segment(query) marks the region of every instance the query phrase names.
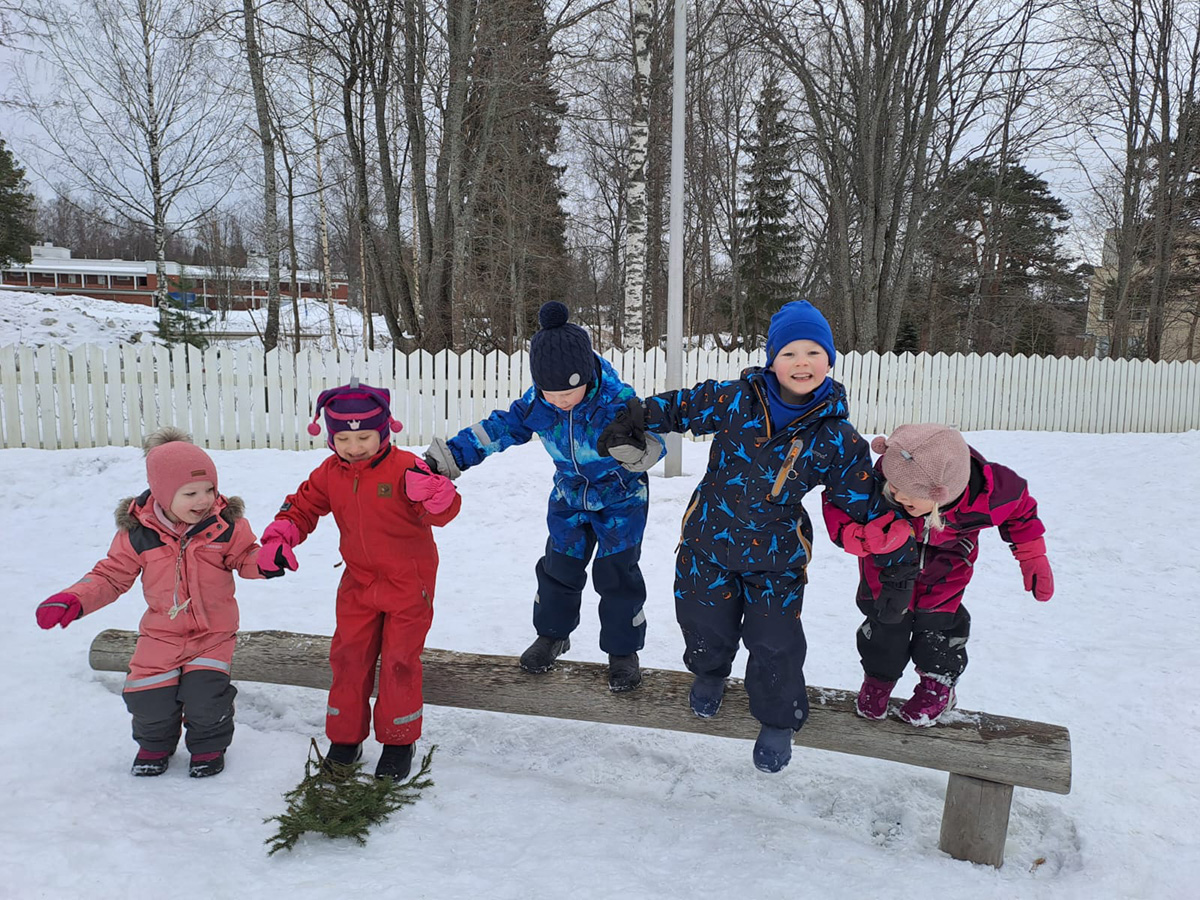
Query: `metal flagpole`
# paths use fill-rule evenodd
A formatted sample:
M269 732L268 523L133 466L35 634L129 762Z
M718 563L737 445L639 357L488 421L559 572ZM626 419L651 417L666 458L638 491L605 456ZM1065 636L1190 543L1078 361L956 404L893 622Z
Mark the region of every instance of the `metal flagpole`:
M687 25L686 0L675 0L673 46L673 97L672 116L668 280L668 298L666 364L666 386L668 390L682 389L683 315L683 227L686 70L686 43ZM678 434L666 435L668 453L665 463L666 478L682 475L682 436Z

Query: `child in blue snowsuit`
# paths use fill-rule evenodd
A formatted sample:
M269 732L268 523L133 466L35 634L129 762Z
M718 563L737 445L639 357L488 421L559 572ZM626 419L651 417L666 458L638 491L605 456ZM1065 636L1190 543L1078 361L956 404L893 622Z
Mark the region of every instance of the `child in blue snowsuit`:
M749 651L745 682L751 712L762 724L752 757L759 770L777 772L790 762L793 735L806 721L809 710L803 667L807 647L800 613L812 543L812 526L801 499L822 484L830 501L863 526L888 585L881 602L912 595L916 549L910 526L895 522L873 473L868 445L849 421L845 388L827 376L836 357L830 327L819 311L805 300L786 304L772 317L767 338L767 367L748 367L736 381L706 381L694 387L651 396L616 421L601 437L601 445L616 455L621 445L636 444L642 432L714 434L708 467L685 512L675 574L676 613L685 641L684 663L695 676L689 699L694 714L707 719L717 713L740 641Z
M530 341L530 366L534 385L507 410L498 410L447 440L434 439L425 456L433 471L453 478L493 454L538 436L556 465L547 518L549 533L545 554L536 564L537 592L533 607L533 623L538 637L519 659L522 669L535 674L550 670L558 656L570 648L569 636L578 625L587 564L595 550L592 575L599 596L600 646L609 656L609 688L616 693L634 689L642 682L637 651L644 647L646 587L638 564L648 505L648 479L645 473L665 452L665 445L655 437L623 464L597 452L597 436L636 395L609 363L595 354L585 330L569 321L569 310L553 300L539 310L541 329Z

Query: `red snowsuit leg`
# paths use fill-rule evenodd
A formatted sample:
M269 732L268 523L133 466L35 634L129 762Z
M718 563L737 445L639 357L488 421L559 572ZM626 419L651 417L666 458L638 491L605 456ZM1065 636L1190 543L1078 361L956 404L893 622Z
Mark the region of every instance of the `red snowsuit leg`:
M370 701L378 659L382 661L374 719L376 740L386 744L410 744L420 738L422 721L422 688L420 656L432 619L432 592L416 581L399 585L380 577L367 584L368 578L348 570L340 583L337 601L337 623L331 644L330 661L333 676L326 721L326 734L333 743L356 744L368 737L371 718Z

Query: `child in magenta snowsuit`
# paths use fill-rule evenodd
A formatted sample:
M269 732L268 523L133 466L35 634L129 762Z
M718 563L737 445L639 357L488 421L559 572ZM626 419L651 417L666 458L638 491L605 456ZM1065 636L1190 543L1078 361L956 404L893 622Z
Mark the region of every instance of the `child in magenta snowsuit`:
M866 617L856 635L865 676L856 704L857 714L874 720L886 717L890 695L910 659L920 679L913 696L900 707L898 717L915 726L932 726L955 702L954 686L967 666L966 646L970 630L970 614L961 603L978 555L979 532L995 525L1019 562L1025 587L1040 602L1052 597L1054 585L1043 536L1045 530L1024 480L1009 468L989 461L969 446L958 431L941 425L925 424L899 426L889 438L877 437L871 447L882 455L875 465L885 482L884 490L902 518L912 525L918 542L920 570L908 603L879 605L879 567L863 545L864 529L826 499L822 507L831 540L859 557L860 581L856 602Z
M229 677L239 619L232 572L247 578L263 578L257 567L259 545L243 513L242 499L219 494L216 469L210 457L179 429L164 428L150 435L145 442L148 489L138 496L120 501L115 514L119 530L105 558L76 583L38 605L36 616L40 628L67 627L71 622L115 601L141 576L143 593L148 607L139 624L139 634L122 695L133 720L133 738L140 746L131 771L136 776L156 776L164 773L184 729L191 754L189 773L193 778L215 775L223 770L225 751L232 741L235 688Z
M358 760L372 724L370 701L379 662L379 689L374 711L374 733L383 748L375 773L378 778L405 779L411 768L414 742L421 736L423 711L421 654L432 620L438 555L431 528L449 523L459 512L461 500L449 479L431 472L422 459L391 444L390 433L402 427L390 415L390 391L355 382L320 393L310 433L319 434L315 420L323 410L332 454L285 501L272 524L263 532L262 570L269 578L298 567L293 550L315 529L321 517L331 512L340 532L340 551L346 568L338 587L335 630L330 648L331 683L325 729L331 744L325 764L348 765Z

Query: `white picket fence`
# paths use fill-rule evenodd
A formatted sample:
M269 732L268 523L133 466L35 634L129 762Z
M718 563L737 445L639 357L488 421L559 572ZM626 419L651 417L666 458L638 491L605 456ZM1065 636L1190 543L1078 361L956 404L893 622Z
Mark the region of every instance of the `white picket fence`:
M11 346L0 348L0 447L67 448L140 444L145 434L164 423L183 427L203 446L219 449L257 448L306 449L323 446L324 437L312 438L306 430L318 392L357 377L363 382L391 389L394 415L406 425L399 442L413 446L453 433L516 399L530 383L527 353L376 353L352 356L305 350L299 353L245 349L128 345L76 348ZM839 356L833 375L849 390L852 422L865 434L886 433L901 423L928 421L951 424L968 431L989 429L1088 432L1177 432L1200 428L1200 364L1006 356L849 353ZM693 349L684 355L684 384L735 377L746 366L761 362L761 354ZM612 351L604 355L641 396L665 390L665 353L658 348L644 353Z

